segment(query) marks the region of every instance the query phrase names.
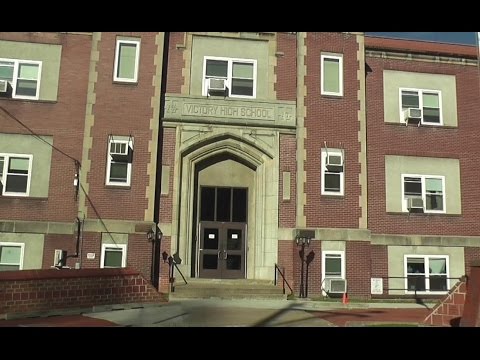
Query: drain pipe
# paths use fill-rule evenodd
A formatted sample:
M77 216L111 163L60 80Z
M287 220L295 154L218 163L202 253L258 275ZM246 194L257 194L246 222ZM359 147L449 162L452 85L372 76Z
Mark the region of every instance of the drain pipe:
M162 121L165 111L165 99L167 80L168 59L169 53L169 44L170 32L165 32L164 35L163 54L162 63L162 75L160 93L160 103L159 128L157 140L156 172L154 203L154 223L155 221L154 237L152 249L152 284L158 291L160 286L161 243L162 239L162 234L159 227L160 219L160 211L161 201L160 203L162 170L163 130Z

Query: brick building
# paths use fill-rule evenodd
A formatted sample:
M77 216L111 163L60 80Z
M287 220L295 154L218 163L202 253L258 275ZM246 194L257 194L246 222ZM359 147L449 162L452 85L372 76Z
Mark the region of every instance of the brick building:
M133 266L164 291L168 291L168 266L160 258L160 252L173 256L181 272L188 278L274 280L275 264L284 270L289 283L304 296L320 296L347 287L350 297L411 296L414 285L422 295L444 294L480 255L480 234L475 218L477 203L475 156L478 150L475 122L480 104L478 53L475 47L365 37L363 33L242 33L176 32L172 33L0 33L0 78L11 84L0 100L0 172L3 186L0 211L0 267L20 269L47 268L67 249L69 267ZM163 234L161 242L148 240L146 234L156 223ZM44 143L48 143L68 154L70 158ZM73 186L77 173L80 186ZM42 137L41 143L30 130Z

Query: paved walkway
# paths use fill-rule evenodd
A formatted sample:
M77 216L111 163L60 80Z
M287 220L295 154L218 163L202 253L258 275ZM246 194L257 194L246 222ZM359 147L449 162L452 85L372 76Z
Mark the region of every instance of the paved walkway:
M430 311L425 305L410 303L351 303L347 305L336 302L287 300L246 300L196 299L194 300L173 300L168 303L149 305L140 308L90 313L81 315L58 316L9 320L0 320L0 327L102 327L106 326L139 327L326 327L349 326L363 326L369 323L406 323L421 324Z

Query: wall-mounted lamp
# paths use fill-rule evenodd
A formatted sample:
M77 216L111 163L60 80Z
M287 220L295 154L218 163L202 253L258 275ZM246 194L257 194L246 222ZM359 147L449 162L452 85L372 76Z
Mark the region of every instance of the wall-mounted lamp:
M162 239L163 235L162 231L157 227L157 228L155 233L154 229L150 229L147 233L147 239L152 242L156 240L156 241L160 241Z

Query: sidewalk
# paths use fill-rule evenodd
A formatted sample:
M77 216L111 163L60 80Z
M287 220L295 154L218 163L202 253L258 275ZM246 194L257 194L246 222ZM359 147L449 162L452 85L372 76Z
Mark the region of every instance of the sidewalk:
M379 303L375 302L342 304L342 302L299 300L256 300L186 299L184 300L173 300L168 303L146 305L141 308L129 308L125 305L123 310L117 310L123 306L104 307L104 311L79 315L73 315L7 320L0 320L0 327L30 327L34 326L59 327L103 327L107 326L158 327L242 327L325 327L348 326L363 326L369 323L408 323L421 324L434 304L427 304L428 308L424 305L413 303ZM110 308L118 309L111 312ZM97 309L102 310L102 306Z

